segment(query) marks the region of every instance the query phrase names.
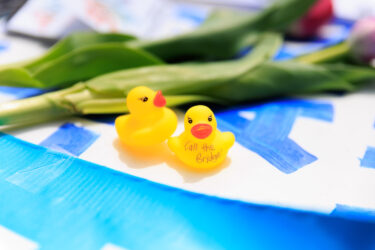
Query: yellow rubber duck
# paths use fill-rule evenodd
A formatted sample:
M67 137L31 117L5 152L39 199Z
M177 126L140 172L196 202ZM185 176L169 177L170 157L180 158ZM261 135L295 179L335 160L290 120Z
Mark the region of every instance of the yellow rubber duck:
M172 135L176 129L177 125L177 115L170 109L165 107L166 101L160 90L156 92L145 86L134 87L128 94L126 101L130 114L119 116L115 121L115 126L121 142L129 146L148 146L160 144Z
M199 169L209 169L217 166L225 160L228 150L233 146L235 139L234 135L229 132L221 132L217 129L217 125L215 117L212 111L207 106L199 105L191 108L186 112L184 120L185 131L177 137L171 137L168 141L168 146L176 155L179 159L187 165Z

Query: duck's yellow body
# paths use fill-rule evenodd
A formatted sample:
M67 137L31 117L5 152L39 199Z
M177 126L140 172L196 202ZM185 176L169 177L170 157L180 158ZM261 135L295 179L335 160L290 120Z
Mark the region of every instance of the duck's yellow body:
M148 88L143 86L134 88L130 91L127 97L127 104L130 114L121 116L116 119L115 124L116 130L121 141L123 143L129 146L149 146L159 144L163 142L173 134L177 126L177 115L170 109L165 107L165 100L160 91L159 92L155 92Z
M216 120L211 110L207 106L198 105L200 106L195 106L188 110L185 116L185 130L179 137L173 137L168 140L168 146L176 155L179 159L187 165L199 169L211 169L221 164L225 159L229 149L233 146L235 139L234 135L229 132L220 132L217 128Z

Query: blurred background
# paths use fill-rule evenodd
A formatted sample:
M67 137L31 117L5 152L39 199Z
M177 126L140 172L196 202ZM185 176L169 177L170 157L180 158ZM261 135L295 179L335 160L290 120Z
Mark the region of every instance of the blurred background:
M208 15L216 8L234 8L246 11L258 11L270 5L273 0L197 0L186 1L168 0L146 0L142 1L132 0L7 0L0 0L0 29L8 34L14 34L26 36L46 42L52 42L74 31L85 30L93 30L101 32L121 32L131 34L143 39L156 39L185 32L193 29L203 22ZM373 0L332 0L335 17L351 20L375 15L375 5ZM0 62L19 61L19 56L13 54L9 57L2 53ZM6 39L0 39L0 46L6 46Z

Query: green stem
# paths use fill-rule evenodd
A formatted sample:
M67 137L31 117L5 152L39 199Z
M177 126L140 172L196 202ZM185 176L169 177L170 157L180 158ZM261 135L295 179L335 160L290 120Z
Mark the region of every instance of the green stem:
M56 105L48 98L45 96L38 96L34 97L0 104L0 125L21 124L27 124L31 123L44 121L49 120L60 117L72 114L66 109Z
M349 51L349 46L347 41L338 44L319 51L314 52L306 55L301 56L293 60L295 61L304 63L315 64L330 62L341 59L347 56L347 55Z
M34 97L18 100L0 104L0 125L28 124L35 123L72 115L76 113L75 107L65 100L64 96L72 93L81 92L84 86L80 84L77 84L70 88L54 92L49 93Z

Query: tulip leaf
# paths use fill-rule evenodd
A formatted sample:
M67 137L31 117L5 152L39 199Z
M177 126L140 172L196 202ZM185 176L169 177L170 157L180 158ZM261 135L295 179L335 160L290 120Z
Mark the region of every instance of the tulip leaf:
M219 86L205 90L201 94L210 96L214 98L222 99L232 103L237 103L245 101L253 101L262 99L273 98L289 95L310 94L327 91L352 91L356 89L359 84L375 80L375 70L356 66L346 65L312 65L293 62L264 62L240 77Z
M144 51L137 49L128 47L124 44L112 43L105 43L107 44L94 45L82 47L46 63L33 73L24 68L13 68L5 69L0 71L0 84L10 86L26 87L45 88L52 88L61 87L92 78L96 76L121 69L132 68L160 64L164 63L154 56Z
M88 32L86 33L79 33L73 34L62 40L55 45L44 55L36 59L14 64L0 66L0 85L20 87L50 88L59 87L67 84L75 82L93 77L99 74L110 72L118 69L122 69L132 67L132 59L134 62L134 66L140 66L161 63L161 61L155 57L142 51L129 48L124 48L124 42L136 39L128 35L110 33L106 34ZM92 60L103 59L103 52L109 52L105 56L105 60L99 65L99 63L85 60ZM124 56L129 50L132 57L126 62L125 58L119 59L120 55ZM139 54L140 59L135 60L134 54ZM108 65L114 66L115 62L120 64L112 68L104 65ZM82 77L79 77L81 68L83 70ZM101 67L95 68L95 63ZM93 53L90 57L87 53ZM81 67L87 62L87 66ZM91 74L87 71L91 68ZM118 56L113 57L114 53ZM109 62L113 59L113 63Z
M44 87L43 83L38 80L34 78L30 72L23 68L6 68L8 69L0 70L0 85L19 87L42 88Z
M97 45L87 46L73 51L46 64L32 75L39 81L44 83L45 88L60 86L62 82L66 84L74 83L92 78L96 76L121 69L134 68L151 65L164 64L159 59L144 51L127 47L125 44L111 43Z
M23 66L32 73L45 65L44 64L50 62L48 61L54 60L71 52L82 47L100 44L119 42L125 42L136 39L135 37L128 35L113 33L107 33L103 34L91 32L83 32L79 33L74 33L65 38L61 40L48 50L45 54L38 58L34 60L28 62Z
M155 89L159 89L170 95L191 93L198 94L201 89L219 85L222 82L228 81L246 72L260 63L273 57L280 47L282 42L281 34L275 33L267 33L258 36L257 42L252 51L246 56L240 59L222 62L204 63L194 63L175 65L160 65L120 71L98 77L91 80L86 83L87 87L96 93L107 95L119 96L124 95L132 88L139 85L143 85L151 87Z

